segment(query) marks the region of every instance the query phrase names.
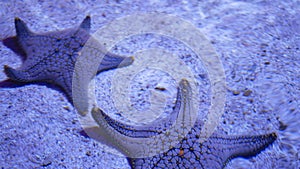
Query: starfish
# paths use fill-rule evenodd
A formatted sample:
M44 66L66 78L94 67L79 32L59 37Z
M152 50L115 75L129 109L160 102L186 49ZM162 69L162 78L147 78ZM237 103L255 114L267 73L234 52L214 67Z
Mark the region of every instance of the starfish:
M14 69L4 64L4 71L7 76L10 79L17 82L23 82L27 83L36 82L43 82L55 84L63 89L69 99L72 100L72 78L75 64L77 58L80 54L80 52L91 35L89 34L91 26L91 17L87 16L78 27L53 32L43 33L33 33L20 18L15 18L16 39L18 44L26 54L26 59L20 68ZM125 57L96 49L96 53L104 53L105 55L101 63L98 68L98 73L107 70L130 65L133 61L133 57Z
M177 128L176 132L172 131L173 127L178 125L190 118L191 110L190 106L192 94L191 89L187 80L182 80L179 85L177 96L177 101L171 115L176 117L176 125L169 125L174 122L168 121L173 118L167 118L165 122L168 125L164 125L152 122L152 128L140 126L132 126L112 119L101 110L98 108L94 108L91 113L93 118L99 126L99 130L102 137L107 137L105 142L117 149L126 155L131 168L186 168L219 169L224 168L229 161L236 157L241 157L248 158L256 155L262 151L275 141L277 137L276 133L272 133L263 135L237 136L228 136L217 134L216 130L210 137L200 142L201 137L200 132L203 125L198 118L188 132L183 132ZM153 155L152 150L162 148L160 152ZM174 138L179 137L180 138L174 145ZM181 128L188 127L183 125L179 125ZM165 137L156 137L161 135ZM163 147L168 147L167 149L163 149ZM146 156L148 152L150 156ZM171 139L170 135L174 137Z

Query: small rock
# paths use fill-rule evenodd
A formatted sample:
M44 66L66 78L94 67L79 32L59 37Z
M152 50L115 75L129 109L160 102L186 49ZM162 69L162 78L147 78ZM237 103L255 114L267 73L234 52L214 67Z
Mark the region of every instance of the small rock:
M248 99L249 103L253 103L255 101L252 99Z
M279 129L280 131L284 131L287 127L287 125L280 121L279 122L279 126L280 124Z
M63 106L64 109L68 111L70 111L70 107L68 106Z
M46 167L52 164L52 162L51 161L47 161L43 163L42 162L41 166Z
M86 154L87 156L91 156L92 155L91 151L87 151Z
M167 88L161 87L155 87L156 90L165 91L166 89Z
M252 92L252 91L248 89L244 91L243 96L249 96Z
M232 91L233 95L239 95L240 93L241 92L237 90L233 90L235 91Z
M245 111L244 113L243 111L243 115L250 115L250 112Z

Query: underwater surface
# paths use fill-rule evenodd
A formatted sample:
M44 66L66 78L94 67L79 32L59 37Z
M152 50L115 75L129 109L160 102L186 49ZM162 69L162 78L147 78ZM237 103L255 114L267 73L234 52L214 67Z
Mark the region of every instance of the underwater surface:
M14 17L20 18L32 32L43 33L78 27L87 15L91 16L90 34L94 34L117 18L143 13L169 14L188 22L202 32L214 49L222 64L226 81L225 96L226 100L216 129L224 135L237 135L246 136L264 134L275 132L278 138L262 152L251 158L235 158L226 165L225 169L283 169L296 169L300 167L300 101L300 1L293 0L287 1L239 0L177 1L129 1L125 0L85 1L39 1L35 0L13 1L0 0L0 61L2 70L0 74L0 168L95 168L128 169L130 165L124 156L107 146L100 143L86 135L76 109L70 102L66 94L56 85L45 83L32 83L22 84L7 80L7 76L4 72L4 64L14 68L19 68L25 60L13 40L8 38L16 35ZM211 104L214 84L202 56L198 56L196 50L177 38L155 33L139 33L122 39L113 46L110 52L124 56L135 56L134 63L130 66L102 72L95 77L96 100L99 107L113 118L130 124L145 123L155 120L156 116L167 117L175 105L178 77L185 76L185 69L192 75L185 78L194 78L196 89L199 94L196 99L198 117L205 122ZM177 60L169 60L154 54L143 55L143 50L162 49L176 56ZM128 29L148 25L135 25L133 21L119 28L120 32ZM122 88L128 84L127 98L123 99L122 91L116 91L115 85ZM156 109L148 111L152 104L164 112L157 114ZM197 35L196 32L185 32L180 36ZM131 108L137 110L137 114L122 110ZM156 65L162 65L161 69L150 67ZM153 63L153 65L143 66L147 63ZM197 42L199 46L205 42ZM130 76L125 73L132 71ZM176 32L181 31L170 28Z

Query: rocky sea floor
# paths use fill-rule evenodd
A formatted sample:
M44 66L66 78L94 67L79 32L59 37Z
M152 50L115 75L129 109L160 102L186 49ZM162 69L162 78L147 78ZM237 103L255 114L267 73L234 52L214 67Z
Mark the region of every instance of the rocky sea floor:
M260 0L248 1L229 0L217 1L210 0L206 1L136 1L119 0L93 1L37 1L33 0L15 1L0 0L0 40L15 35L14 18L18 17L25 21L30 29L35 32L42 32L55 31L76 26L89 14L92 18L91 32L95 33L99 28L120 17L138 13L154 12L174 15L188 21L200 30L212 44L221 60L224 68L226 79L226 100L225 109L218 128L226 134L235 135L253 135L274 132L278 133L278 139L264 151L251 159L236 158L227 165L225 169L280 169L284 168L295 169L300 168L300 101L300 2L295 0L285 1L264 1ZM75 108L70 104L63 93L56 86L31 84L17 87L8 87L0 83L0 149L0 168L113 168L130 168L125 158L106 151L108 148L87 137L83 133ZM112 50L115 54L132 55L144 49L159 48L174 52L188 66L195 75L201 96L201 106L199 113L207 111L210 101L210 84L206 69L193 51L175 39L168 37L150 34L144 34L130 37L119 42ZM145 69L134 76L131 80L130 96L133 107L142 110L149 105L150 89L157 87L161 89L166 89L165 95L170 99L164 111L169 112L176 96L176 85L171 75L159 70ZM116 71L112 70L98 74L96 81L97 100L100 107L114 118L126 121L124 117L114 106L111 87ZM16 68L21 65L22 59L0 42L0 67L7 65ZM0 80L3 81L8 77L0 70Z

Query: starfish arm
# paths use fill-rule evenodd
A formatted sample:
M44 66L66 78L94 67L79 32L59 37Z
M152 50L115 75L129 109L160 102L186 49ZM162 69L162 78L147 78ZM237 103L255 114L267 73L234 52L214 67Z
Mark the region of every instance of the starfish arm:
M18 44L26 54L27 56L31 54L31 52L35 50L36 49L36 45L40 43L35 43L36 39L35 39L36 34L30 31L30 29L29 29L24 21L17 17L16 16L15 21L16 37ZM42 41L41 43L43 43Z
M129 65L133 63L134 59L134 57L126 57L118 55L111 53L107 52L101 61L100 66L99 64L98 71L96 72L100 73L100 72L112 69L124 67Z
M83 29L88 32L90 32L91 26L91 17L90 16L86 16L86 17L82 22L79 27L79 28Z
M205 160L199 161L204 168L224 168L231 159L238 157L248 158L257 155L276 140L277 136L274 132L270 134L251 136L217 136L213 135L204 142L199 144L201 153L202 151L202 159Z
M103 140L107 140L104 142L110 142L109 145L115 148L124 154L132 158L146 157L155 155L168 150L171 147L175 145L187 134L191 127L191 123L190 121L192 117L192 107L190 103L192 95L189 84L187 80L183 80L179 83L181 83L183 87L181 97L182 99L180 104L182 105L178 114L178 117L175 122L167 131L157 135L151 137L141 138L130 137L122 134L117 131L111 126L107 123L99 108L92 108L91 116L95 121L98 125L98 132L102 139L96 139L100 141Z
M4 65L4 71L7 76L8 77L12 80L20 82L52 82L58 84L56 85L60 85L60 81L69 81L65 79L64 80L62 76L66 77L70 74L65 73L63 76L61 71L55 69L51 69L51 67L46 67L42 65L46 63L44 62L37 62L34 64L28 65L23 64L20 68L15 69L10 67L6 65ZM70 78L69 76L68 79Z
M14 69L6 65L4 67L4 71L8 78L14 81L19 82L25 83L34 82L50 82L58 86L59 87L63 90L70 101L72 104L72 94L71 81L69 81L71 75L69 74L64 74L64 75L60 72L56 72L56 74L50 71L55 71L53 70L48 70L46 69L40 70L33 67L24 69L25 68L22 68Z
M233 158L238 157L242 157L247 158L252 157L258 154L274 142L277 138L277 134L275 133L271 133L269 134L262 135L248 136L244 136L218 137L214 137L210 138L208 142L212 144L218 145L222 145L221 149L217 150L219 154L223 154L223 162L224 166Z
M20 19L21 18L16 17L15 20L15 27L17 35L17 37L21 38L26 37L27 37L33 34L29 29L25 23L25 22Z
M29 82L36 81L36 79L34 79L32 75L28 72L27 71L14 69L6 65L4 65L4 71L7 76L8 77L12 80L14 81L21 82Z
M138 138L145 138L152 137L152 136L160 134L168 129L175 121L178 115L180 109L181 103L182 86L181 85L178 89L176 102L173 110L171 114L165 118L160 118L148 124L141 126L134 126L126 124L123 123L113 119L106 114L106 113L101 110L101 112L108 124L121 134L131 137Z
M210 168L219 169L224 168L228 162L232 159L236 157L243 157L248 158L256 155L266 148L268 146L273 143L276 138L277 137L275 133L267 134L266 135L237 137L238 136L226 137L220 137L212 136L204 142L200 142L197 135L201 129L194 127L187 137L182 140L179 144L167 151L163 153L156 155L152 157L138 158L127 158L129 163L132 168L178 168L193 168L206 169Z

